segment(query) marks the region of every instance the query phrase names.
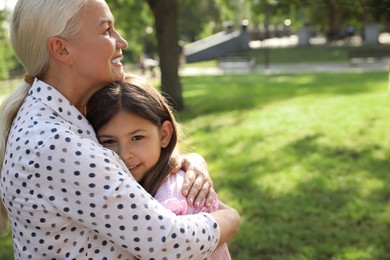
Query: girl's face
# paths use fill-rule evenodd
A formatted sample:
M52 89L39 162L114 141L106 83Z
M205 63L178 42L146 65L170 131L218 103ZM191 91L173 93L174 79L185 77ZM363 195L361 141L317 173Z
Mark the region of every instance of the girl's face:
M123 80L125 74L121 60L123 56L121 50L128 47L127 43L114 28L114 18L107 4L104 0L92 0L89 4L85 12L81 14L80 22L82 26L77 38L69 43L72 51L74 60L72 65L80 77L86 82L101 86L114 80Z
M97 136L100 143L105 147L117 153L125 163L127 167L137 181L140 181L147 171L151 169L159 160L161 149L167 147L171 138L173 129L171 124L169 121L165 121L162 127L160 128L148 120L135 114L122 110L120 110L116 115L112 117L108 123L107 123L97 131Z

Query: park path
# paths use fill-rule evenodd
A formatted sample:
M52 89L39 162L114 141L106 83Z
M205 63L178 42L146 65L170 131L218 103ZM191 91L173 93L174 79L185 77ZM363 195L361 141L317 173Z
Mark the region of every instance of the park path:
M188 66L181 68L179 74L182 76L216 75L239 74L244 74L253 73L269 75L276 74L295 74L312 73L325 72L329 73L352 72L363 72L378 71L389 72L390 64L390 60L385 60L368 63L370 62L365 62L352 65L348 63L331 63L309 64L293 64L295 63L287 64L272 64L267 68L262 65L258 65L255 67L250 69L244 68L226 69L222 69L216 66L212 67L194 67Z

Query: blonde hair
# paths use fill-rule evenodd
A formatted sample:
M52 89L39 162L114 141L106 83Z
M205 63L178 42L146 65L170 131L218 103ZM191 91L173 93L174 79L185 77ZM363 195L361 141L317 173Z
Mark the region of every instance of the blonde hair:
M47 71L50 55L47 45L47 41L54 36L59 36L66 39L76 39L78 33L81 28L78 22L89 0L19 0L14 9L11 21L10 35L11 43L16 55L30 77L40 77ZM3 103L0 109L0 177L5 154L6 146L8 137L12 123L20 107L27 95L31 86L29 83L23 82L16 90L11 93ZM0 233L4 232L7 228L8 223L6 210L1 200L0 205Z

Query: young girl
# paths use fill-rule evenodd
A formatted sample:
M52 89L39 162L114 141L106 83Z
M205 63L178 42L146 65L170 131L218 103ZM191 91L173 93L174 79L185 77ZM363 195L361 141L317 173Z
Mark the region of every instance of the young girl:
M203 206L196 208L188 205L185 198L180 192L184 176L183 170L176 174L169 174L177 163L172 155L175 151L179 138L179 128L170 107L163 96L143 79L136 76L127 76L124 82L110 84L95 94L89 101L87 107L87 118L95 130L99 141L103 146L116 152L123 160L135 179L158 201L177 215L195 214L199 212L212 212L218 208L218 201L215 194L214 204L209 208ZM226 242L216 249L209 259L231 259Z

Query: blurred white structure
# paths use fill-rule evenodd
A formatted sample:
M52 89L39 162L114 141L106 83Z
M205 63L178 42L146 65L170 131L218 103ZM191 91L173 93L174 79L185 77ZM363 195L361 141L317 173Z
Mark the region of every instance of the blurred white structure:
M18 0L0 0L0 9L2 10L6 8L10 10L12 10L14 7L17 1Z

